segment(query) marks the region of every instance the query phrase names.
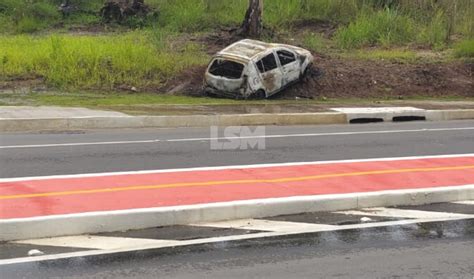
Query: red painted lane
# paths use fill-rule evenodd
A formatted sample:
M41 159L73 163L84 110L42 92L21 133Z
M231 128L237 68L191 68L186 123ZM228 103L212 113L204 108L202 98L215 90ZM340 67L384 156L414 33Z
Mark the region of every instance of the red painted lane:
M274 198L313 195L369 192L399 189L412 189L433 187L456 186L474 184L474 167L469 169L376 174L312 179L302 181L280 182L260 182L240 184L227 184L223 181L217 185L182 187L71 195L27 198L0 199L0 219L22 218L74 213L185 205L255 199ZM474 157L460 157L458 158L446 158L369 162L317 164L312 164L301 166L288 166L242 169L145 174L113 175L97 177L50 179L0 183L0 198L8 196L39 193L54 193L66 191L89 190L97 190L109 188L217 181L242 180L256 179L260 180L314 176L332 174L340 174L407 169L453 168L463 166L474 166Z

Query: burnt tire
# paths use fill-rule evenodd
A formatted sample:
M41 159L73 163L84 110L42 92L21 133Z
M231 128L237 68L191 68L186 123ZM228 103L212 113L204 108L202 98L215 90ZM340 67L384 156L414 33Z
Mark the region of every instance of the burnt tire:
M300 77L300 81L305 82L306 82L310 79L312 71L313 71L313 64L309 64L305 69L301 75Z
M259 90L252 96L256 99L261 100L266 99L266 94L264 90Z

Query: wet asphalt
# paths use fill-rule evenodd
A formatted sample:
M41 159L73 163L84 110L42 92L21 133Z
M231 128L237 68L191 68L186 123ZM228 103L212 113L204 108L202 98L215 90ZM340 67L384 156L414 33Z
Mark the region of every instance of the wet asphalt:
M8 265L0 266L0 279L29 278L329 278L474 278L474 220L446 222L320 233L253 240L219 243L187 247L45 262ZM208 142L202 141L180 143L176 142L148 144L64 147L0 150L0 178L15 177L144 170L210 166L374 158L474 153L474 130L450 131L360 135L339 135L315 137L267 139L266 150L211 151ZM147 129L143 130L79 131L71 132L56 131L52 133L4 134L0 136L0 146L10 145L128 140L194 138L209 137L209 129ZM474 127L474 121L455 121L451 122L422 122L389 124L312 126L286 127L267 127L267 134L356 132L365 131ZM295 222L301 219L305 222L316 216L295 217ZM345 224L346 220L336 219L337 224Z
M0 266L0 274L2 278L330 278L474 278L474 220L467 220L432 223L330 232L231 242L227 242L185 247L117 254L110 256L98 256L46 262Z

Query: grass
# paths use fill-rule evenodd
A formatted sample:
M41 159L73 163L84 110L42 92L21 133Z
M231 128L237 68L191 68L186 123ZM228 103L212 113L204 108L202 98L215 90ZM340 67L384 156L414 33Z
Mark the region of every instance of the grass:
M158 86L172 76L181 71L196 65L202 65L208 63L208 58L198 45L191 43L185 43L179 47L168 45L167 38L172 35L140 32L131 32L119 35L84 36L56 35L34 37L28 36L6 36L0 37L0 76L12 79L38 77L43 78L48 86L59 88L112 89L118 86L152 87Z
M74 14L64 19L57 9L61 0L0 0L0 80L33 79L42 79L49 88L61 89L102 90L110 91L117 88L136 87L140 90L155 89L184 69L206 64L209 58L200 45L180 39L194 32L207 32L223 26L237 27L241 23L249 0L145 0L146 3L159 11L159 16L143 21L132 19L119 28L112 26L104 27L98 14L104 0L70 0L79 10ZM361 59L384 60L407 63L417 63L422 58L414 52L409 50L419 46L432 48L436 51L451 47L449 39L464 40L454 46L454 56L460 58L472 57L472 39L474 35L474 0L266 0L264 11L264 24L275 30L276 35L291 33L295 26L308 21L307 31L295 41L314 52L344 55ZM310 29L320 21L333 23L339 29L333 38L328 39ZM101 25L104 33L93 35L66 35L68 29L85 29ZM106 30L121 32L105 34ZM178 37L178 43L171 43Z
M192 97L184 96L161 95L150 93L135 93L131 94L117 93L108 93L77 91L73 93L46 92L36 93L1 93L0 98L4 104L15 105L32 105L69 106L73 106L95 108L102 108L124 106L132 106L173 105L224 105L253 104L276 104L315 103L315 100L303 100L299 101L285 100L238 100L223 98Z
M371 50L358 50L354 52L344 54L343 57L348 57L366 60L384 60L392 62L403 63L414 63L422 59L417 53L411 50L399 49L393 49L389 50L381 49L375 49Z
M454 53L455 57L462 58L474 58L474 39L468 39L470 40L465 40L455 45L454 49Z
M250 105L273 105L277 106L282 105L315 105L321 108L321 109L344 105L366 105L376 104L380 105L382 103L400 105L401 102L420 101L438 101L442 102L461 101L474 101L472 98L463 98L447 96L440 98L431 99L424 97L415 97L401 101L396 99L381 98L375 99L346 98L330 99L325 98L312 100L284 100L280 99L264 100L238 100L213 98L161 95L146 93L122 94L117 94L90 92L58 93L59 92L43 92L39 93L0 93L0 105L54 106L73 107L83 107L95 109L121 111L129 114L138 115L156 115L179 114L202 113L202 106L210 106L211 112L213 106L226 106L225 110L230 113L234 108L231 106ZM201 106L195 112L192 106ZM187 109L179 108L186 105ZM172 106L179 106L178 108Z
M32 1L4 0L0 0L0 16L3 18L0 22L4 22L4 24L8 24L7 27L11 27L14 29L3 29L4 32L30 33L49 27L60 19L60 15L55 5L50 1L44 0ZM12 22L7 22L9 20Z
M396 10L387 9L373 13L367 11L358 16L357 19L346 27L338 30L335 36L335 39L339 47L346 49L378 45L386 46L395 45L402 45L407 43L413 41L416 35L415 24L414 20Z
M328 40L325 39L322 35L318 33L306 32L303 36L302 41L302 45L309 50L313 51L314 52L322 52L328 49Z

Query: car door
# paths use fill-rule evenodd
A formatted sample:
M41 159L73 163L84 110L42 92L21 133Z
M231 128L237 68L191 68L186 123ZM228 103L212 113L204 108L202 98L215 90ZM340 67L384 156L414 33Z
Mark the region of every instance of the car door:
M280 90L282 86L282 73L281 69L278 64L274 53L271 52L255 63L262 79L263 88L266 92L268 96Z
M283 75L282 80L283 80L282 87L298 79L300 76L301 69L300 68L300 64L295 53L287 49L280 49L276 51L276 53L278 58L281 66Z

